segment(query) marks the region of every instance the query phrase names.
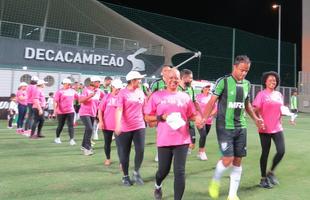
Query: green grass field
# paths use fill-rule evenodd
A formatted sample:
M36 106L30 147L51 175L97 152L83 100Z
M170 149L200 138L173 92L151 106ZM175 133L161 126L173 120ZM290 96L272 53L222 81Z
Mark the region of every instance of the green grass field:
M115 143L113 143L112 156L113 164L109 167L103 166L104 156L102 134L95 146L95 155L89 157L81 155L80 145L83 129L83 125L76 128L76 137L78 145L69 147L67 129L64 129L62 136L62 144L58 145L53 143L56 127L54 122L47 121L43 131L46 138L38 140L31 140L14 132L16 131L6 129L6 122L1 120L0 125L0 200L96 200L121 200L125 199L138 200L153 199L154 177L157 165L154 161L155 149L155 138L154 129L147 130L144 162L142 166L141 173L145 181L145 185L139 186L125 187L121 185L121 176L116 155ZM300 114L295 127L287 124L288 119L284 119L286 146L286 153L276 172L281 184L271 189L262 189L257 186L260 179L259 163L260 149L259 137L252 122L248 126L248 155L243 163L243 174L238 194L241 200L272 200L277 199L284 200L305 200L310 198L310 115ZM208 161L201 161L197 159L197 147L187 160L186 171L186 187L183 199L188 200L210 199L207 192L208 185L213 174L215 165L220 155L218 151L214 128L212 128L207 140L207 149ZM173 199L173 174L172 171L163 184L164 199ZM222 179L221 195L219 199L226 199L228 191L229 179L229 172ZM130 169L132 172L134 152L132 148ZM273 144L270 156L271 161L275 149Z

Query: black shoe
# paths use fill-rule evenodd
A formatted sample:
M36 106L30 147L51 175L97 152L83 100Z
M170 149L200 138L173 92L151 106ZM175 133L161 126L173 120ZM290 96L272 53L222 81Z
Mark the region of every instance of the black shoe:
M134 172L133 175L133 180L136 184L141 185L145 184L144 183L144 181L142 179L140 174L138 173L140 172Z
M271 183L270 183L268 178L262 178L260 183L259 186L263 188L270 189L273 187Z
M45 136L40 134L36 136L39 138L44 138Z
M268 172L267 174L267 178L270 182L271 184L275 185L279 185L279 182L275 175L271 172Z
M124 186L132 186L133 184L133 182L131 181L129 176L127 176L129 175L125 176L122 178L122 182Z
M154 199L157 200L162 200L162 192L161 188L157 189L155 187L154 194Z

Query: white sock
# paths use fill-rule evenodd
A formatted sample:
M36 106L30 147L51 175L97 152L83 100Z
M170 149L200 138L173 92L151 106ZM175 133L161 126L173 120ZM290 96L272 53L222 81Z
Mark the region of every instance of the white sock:
M162 187L162 183L159 187L155 182L155 189L160 189Z
M213 178L213 180L220 181L221 178L223 174L228 168L229 167L225 167L223 164L222 160L219 160L216 166L215 172Z
M237 166L233 166L232 169L230 176L230 182L229 197L233 197L237 195L237 191L239 186L240 181L242 172L242 166L238 167Z

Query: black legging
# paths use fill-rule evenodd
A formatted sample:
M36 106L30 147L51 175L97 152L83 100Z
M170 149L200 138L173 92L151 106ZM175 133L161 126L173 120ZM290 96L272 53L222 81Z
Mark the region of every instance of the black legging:
M204 148L206 143L206 139L211 127L211 125L207 124L201 129L198 129L200 135L199 144L199 148Z
M192 121L191 123L190 121L189 126L189 132L191 137L191 141L194 145L196 141L195 129L195 126Z
M105 154L107 159L110 159L111 151L111 146L113 134L114 131L108 130L103 130L104 142L104 148Z
M27 112L27 105L18 104L18 117L17 124L17 128L23 128L24 119Z
M58 114L57 116L58 122L58 126L56 130L56 136L57 138L61 136L60 135L62 131L66 120L67 120L67 123L70 140L71 139L75 138L74 137L74 130L73 126L74 120L74 113L69 113L65 114Z
M188 145L187 144L185 145L172 146L164 147L158 147L158 169L156 173L156 183L159 187L160 186L162 182L169 173L171 166L172 161L173 159L174 183L174 199L177 200L181 200L185 189L185 167L188 149Z
M271 140L272 138L274 142L276 147L276 153L273 159L271 170L272 171L273 171L282 159L285 153L285 146L283 132L281 131L273 134L268 134L260 133L260 138L262 151L260 159L261 176L264 177L266 177L266 172L268 157L270 149L271 144Z
M31 136L33 136L35 132L35 131L37 127L37 136L40 136L41 135L41 131L45 120L44 118L44 114L39 115L39 110L37 108L33 108L33 113L34 119L31 130Z
M145 128L141 129L127 132L122 132L118 137L118 141L120 145L120 149L119 147L120 152L119 154L124 176L127 176L128 174L129 163L130 153L132 141L133 141L135 148L135 157L134 161L135 165L134 168L136 172L138 172L141 166L143 159L144 155L145 137Z
M80 116L80 118L83 123L85 127L84 135L82 143L82 147L83 147L88 150L92 149L91 148L91 138L93 130L93 126L95 118L96 117L86 116Z

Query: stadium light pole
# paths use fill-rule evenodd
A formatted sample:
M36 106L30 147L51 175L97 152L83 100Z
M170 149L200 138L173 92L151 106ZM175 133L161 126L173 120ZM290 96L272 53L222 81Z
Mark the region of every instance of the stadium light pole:
M278 63L277 70L280 77L280 71L281 55L281 5L279 4L276 4L272 5L273 10L274 9L278 9Z

